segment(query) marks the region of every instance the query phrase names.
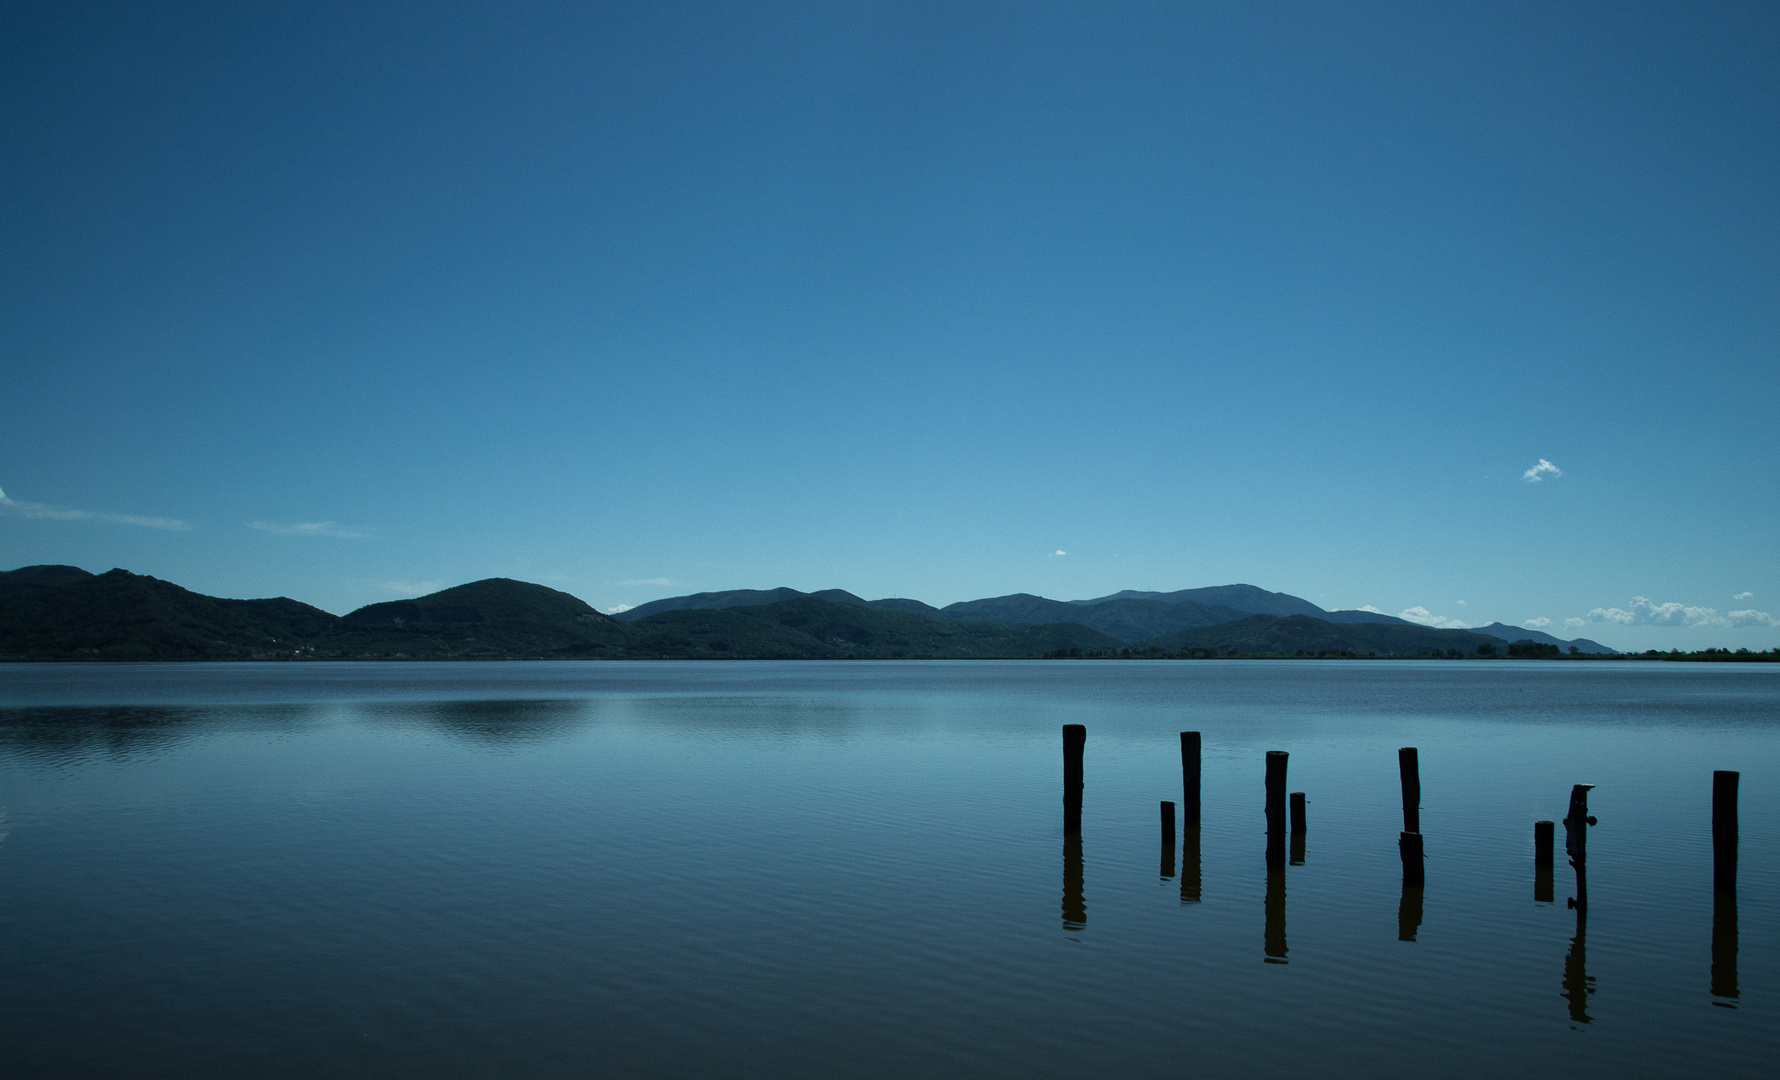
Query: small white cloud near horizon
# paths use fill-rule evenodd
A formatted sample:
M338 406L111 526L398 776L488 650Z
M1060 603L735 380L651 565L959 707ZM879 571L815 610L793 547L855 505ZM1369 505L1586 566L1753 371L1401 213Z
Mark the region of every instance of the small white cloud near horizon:
M604 609L604 613L610 615L615 615L632 609L636 605L622 604L617 605Z
M247 522L247 527L278 536L309 536L343 538L366 538L371 535L368 531L346 526L336 521L282 523L263 521Z
M1527 469L1522 476L1522 481L1530 483L1537 483L1542 481L1547 474L1557 478L1563 475L1560 469L1547 459L1540 458L1535 465Z
M1373 605L1368 604L1360 607L1355 610L1378 614L1386 614L1383 610Z
M1744 591L1733 596L1733 600L1750 600L1754 598L1754 593L1750 591Z
M1548 617L1538 617L1531 619L1525 620L1522 625L1529 628L1542 629L1548 627L1552 624L1552 620Z
M1421 625L1446 629L1469 629L1469 624L1457 619L1434 614L1424 607L1419 605L1400 611L1397 617Z
M30 519L45 520L92 520L172 531L190 531L193 526L182 520L161 517L101 512L56 507L45 504L11 499L0 489L0 510Z
M1067 555L1067 551L1060 549L1054 551L1050 557L1064 556Z
M380 587L386 590L407 596L420 596L439 591L444 587L443 581L423 581L417 582L397 581L381 582Z
M1467 606L1467 601L1463 600L1457 600L1455 603L1459 606Z
M1594 608L1583 619L1571 618L1566 620L1566 627L1579 626L1591 623L1613 623L1626 626L1639 625L1685 627L1690 628L1768 626L1780 625L1769 613L1752 609L1736 610L1721 616L1716 608L1685 605L1677 602L1655 603L1644 596L1635 596L1629 608Z
M664 577L643 579L628 579L617 582L617 586L672 586L681 584L673 579Z

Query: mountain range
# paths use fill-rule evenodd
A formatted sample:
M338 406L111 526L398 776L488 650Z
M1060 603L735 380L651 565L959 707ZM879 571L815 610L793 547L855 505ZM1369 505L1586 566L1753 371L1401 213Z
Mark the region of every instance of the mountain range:
M341 617L288 598L237 600L204 596L169 582L119 569L96 575L73 566L33 566L0 573L0 660L399 659L985 658L1102 655L1475 655L1516 642L1533 641L1588 653L1614 652L1585 638L1566 643L1543 633L1495 625L1475 631L1434 629L1371 611L1325 611L1300 598L1243 584L1161 593L1124 592L1086 601L1059 601L1022 593L937 607L901 597L869 601L845 591L743 590L668 598L608 616L573 596L544 586L497 577L410 599L371 604Z

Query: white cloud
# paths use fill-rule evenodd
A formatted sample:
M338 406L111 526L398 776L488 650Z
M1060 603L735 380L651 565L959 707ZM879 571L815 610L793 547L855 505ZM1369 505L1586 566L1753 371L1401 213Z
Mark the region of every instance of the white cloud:
M1547 617L1538 617L1531 619L1525 620L1522 625L1530 628L1543 629L1550 626L1553 621Z
M615 615L632 609L635 605L619 604L612 607L605 609L605 613L611 615Z
M1564 626L1566 630L1576 629L1584 626L1588 624L1588 620L1577 617L1570 617L1565 619Z
M39 503L11 499L0 490L0 510L30 519L47 520L92 520L174 531L190 531L191 525L183 520L160 517L90 511L55 507Z
M440 581L423 581L417 582L397 581L383 582L380 587L386 590L407 596L417 596L424 595L439 591L444 587L444 583Z
M1750 609L1735 611L1721 616L1715 608L1683 605L1677 602L1655 603L1644 596L1633 597L1630 608L1597 608L1590 611L1585 620L1590 623L1616 623L1622 625L1644 625L1693 627L1772 626L1777 622L1767 613ZM1582 625L1583 620L1570 619L1566 624Z
M1733 599L1738 600L1749 600L1754 598L1754 593L1750 591L1745 591L1734 595Z
M364 530L345 526L335 521L281 523L262 521L248 522L248 527L275 535L286 536L310 536L344 538L366 538L371 534Z
M1458 606L1466 606L1468 603L1464 600L1459 600L1455 602Z
M1387 614L1377 607L1369 604L1361 607L1356 610L1379 614Z
M1539 483L1547 474L1557 478L1563 475L1560 469L1547 459L1540 458L1536 464L1525 471L1522 477L1523 481L1530 483Z
M1065 550L1059 549L1054 551L1050 557L1064 556L1068 553Z
M1424 607L1418 605L1399 612L1398 617L1410 622L1437 628L1461 629L1468 628L1469 624L1459 620L1434 614Z
M663 577L644 579L629 579L618 582L617 586L673 586L681 583L672 579Z

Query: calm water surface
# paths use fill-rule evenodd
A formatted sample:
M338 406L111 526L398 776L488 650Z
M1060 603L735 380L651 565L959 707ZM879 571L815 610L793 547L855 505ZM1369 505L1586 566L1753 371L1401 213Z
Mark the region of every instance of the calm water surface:
M1780 665L1195 662L104 665L0 665L0 1076L1510 1076L1772 1076L1780 1046ZM1571 783L1593 783L1587 925L1564 905L1574 883L1561 861L1552 902L1535 901L1531 822L1563 817ZM1263 857L1262 758L1267 749L1290 751L1290 787L1310 800L1303 860L1270 879ZM1740 893L1715 909L1711 885L1711 770L1742 771ZM1204 827L1163 861L1156 804L1180 797L1178 731L1204 731ZM1419 899L1401 888L1396 747L1420 747L1427 883ZM1062 837L1060 725L1086 724L1086 808L1079 847Z

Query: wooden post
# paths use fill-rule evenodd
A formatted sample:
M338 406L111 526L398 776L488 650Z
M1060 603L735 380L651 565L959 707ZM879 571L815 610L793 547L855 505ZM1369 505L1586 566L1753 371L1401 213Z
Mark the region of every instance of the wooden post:
M1714 858L1714 892L1734 895L1736 891L1738 848L1738 800L1739 772L1719 770L1713 773L1712 830Z
M1180 877L1181 887L1181 901L1184 904L1201 902L1201 857L1200 848L1201 826L1195 822L1183 827Z
M1399 762L1404 823L1403 832L1420 834L1419 815L1421 792L1419 779L1418 752L1416 747L1405 747L1399 749Z
M1285 862L1286 812L1286 784L1288 753L1281 751L1267 751L1265 757L1265 812L1267 827L1267 850L1266 857L1269 864Z
M1423 862L1423 839L1420 833L1404 832L1400 834L1400 853L1403 869L1403 879L1406 884L1421 884L1425 877Z
M1072 834L1080 832L1083 791L1083 756L1086 734L1085 726L1078 724L1069 724L1062 727L1064 766L1064 781L1065 833Z
M1160 806L1161 838L1163 845L1173 848L1175 842L1175 804L1170 801L1161 801Z
M1586 865L1586 829L1596 823L1596 819L1588 814L1587 793L1594 785L1577 784L1573 786L1568 812L1563 822L1566 827L1566 851L1577 878L1577 895L1569 899L1569 906L1577 910L1580 925L1587 906Z
M1082 840L1078 830L1064 837L1064 854L1062 907L1062 923L1066 932L1085 928L1086 908L1084 893L1084 866Z
M1737 970L1738 938L1737 913L1737 901L1733 892L1717 891L1714 897L1712 932L1710 978L1710 992L1712 996L1734 1001L1739 998ZM1736 1007L1722 1000L1711 1004L1732 1008Z
M1201 744L1201 733L1197 731L1180 732L1183 785L1183 800L1182 804L1183 826L1190 827L1200 822Z
M1306 832L1305 794L1301 792L1290 794L1290 826L1291 832L1300 834Z
M1423 918L1424 886L1420 881L1410 881L1406 875L1402 885L1399 908L1399 941L1414 942Z

